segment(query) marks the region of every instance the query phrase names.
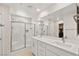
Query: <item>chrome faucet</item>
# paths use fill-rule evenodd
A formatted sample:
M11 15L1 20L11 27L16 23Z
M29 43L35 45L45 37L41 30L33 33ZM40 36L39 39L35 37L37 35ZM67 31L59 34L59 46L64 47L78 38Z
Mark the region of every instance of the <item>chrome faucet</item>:
M62 42L65 43L65 39L67 39L67 36L66 36L62 38Z
M65 38L63 36L62 41L64 44L65 42Z

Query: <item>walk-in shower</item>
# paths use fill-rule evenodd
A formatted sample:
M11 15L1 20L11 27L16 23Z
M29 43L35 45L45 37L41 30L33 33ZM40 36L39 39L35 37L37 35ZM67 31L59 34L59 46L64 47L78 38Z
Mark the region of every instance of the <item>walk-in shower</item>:
M41 27L41 25L36 23L36 24L31 22L31 21L28 20L31 19L31 18L19 16L17 15L12 15L11 18L12 19L11 22L11 52L17 51L25 48L32 48L32 38L33 36L42 35L47 35L48 31L48 26L43 24Z

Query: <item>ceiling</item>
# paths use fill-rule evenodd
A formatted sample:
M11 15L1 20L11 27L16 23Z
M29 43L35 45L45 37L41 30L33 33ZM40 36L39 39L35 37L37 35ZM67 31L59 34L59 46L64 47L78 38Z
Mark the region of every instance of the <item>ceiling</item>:
M31 17L37 18L41 12L47 9L56 3L6 3L3 5L6 5L10 7L15 8L20 10L21 9L25 10ZM40 9L40 11L35 10L37 9Z
M73 14L75 15L77 11L76 10L76 5L74 4L70 4L70 5L59 10L46 16L42 18L44 19L47 20L45 19L52 21L50 20L55 21L57 21L57 18L64 18L62 17L69 15L70 14L74 15Z

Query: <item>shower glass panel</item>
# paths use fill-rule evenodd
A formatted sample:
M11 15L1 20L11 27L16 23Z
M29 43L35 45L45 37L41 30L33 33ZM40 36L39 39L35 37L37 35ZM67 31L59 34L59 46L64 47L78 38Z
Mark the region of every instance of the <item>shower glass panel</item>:
M30 23L26 23L26 47L31 47L32 45L32 36L34 36L34 24Z
M35 36L41 35L41 25L39 24L35 24Z
M43 34L44 35L48 35L48 26L46 25L43 26L43 32L42 30Z
M36 24L35 27L35 36L42 35L40 36L44 35L48 35L48 26L43 24L44 25L38 24Z
M21 49L25 47L25 24L24 23L20 23L14 22L16 23L12 23L12 51Z

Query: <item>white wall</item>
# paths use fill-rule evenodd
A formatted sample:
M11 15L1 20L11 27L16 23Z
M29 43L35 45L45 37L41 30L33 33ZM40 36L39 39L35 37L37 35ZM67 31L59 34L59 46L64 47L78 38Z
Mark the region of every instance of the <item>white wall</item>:
M58 11L62 11L58 13L60 13L60 16L58 17L62 18L62 19L64 23L64 36L67 36L67 38L72 39L76 39L77 35L77 28L76 23L73 18L74 14L75 16L77 11L76 10L76 6L77 5L73 4L69 6ZM59 28L58 27L56 28L55 29L55 30ZM59 34L57 32L54 33ZM61 20L61 19L60 18L60 20ZM56 24L56 23L55 22L55 24Z
M11 35L10 31L11 33L11 28L9 27L11 27L10 23L11 25L10 21L9 12L9 8L5 6L0 5L0 12L2 15L2 23L4 26L2 29L2 44L3 50L2 48L3 52L3 55L5 55L9 54L10 50L10 41Z
M77 13L76 12L72 12L74 13L71 13L63 17L64 21L64 29L65 33L64 31L65 35L66 36L71 39L76 39L77 35L77 25L74 19L73 20L73 16Z
M73 18L73 17L76 13L77 12L76 9L76 4L72 4L68 6L57 11L48 16L50 20L51 19L52 20L50 24L52 25L48 26L52 29L49 30L50 35L58 37L58 21L62 21L61 20L64 22L64 36L66 36L71 39L75 39L77 36L77 28L76 23ZM60 19L58 20L57 21L58 16ZM60 5L61 5L61 4L60 3ZM53 32L53 33L52 34L52 32Z

